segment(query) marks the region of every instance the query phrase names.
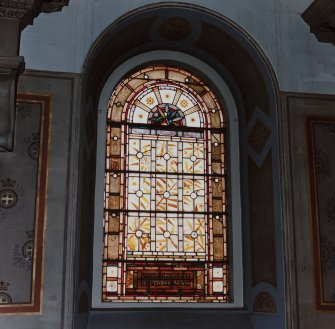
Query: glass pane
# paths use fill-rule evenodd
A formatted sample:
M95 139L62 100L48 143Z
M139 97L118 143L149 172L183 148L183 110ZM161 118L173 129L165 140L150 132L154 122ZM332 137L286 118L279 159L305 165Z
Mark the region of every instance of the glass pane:
M103 302L110 302L220 302L229 303L228 284L228 266L227 224L224 161L224 120L219 104L210 89L200 80L188 72L173 67L151 66L134 74L120 83L112 94L108 113L106 155L104 240L103 281Z

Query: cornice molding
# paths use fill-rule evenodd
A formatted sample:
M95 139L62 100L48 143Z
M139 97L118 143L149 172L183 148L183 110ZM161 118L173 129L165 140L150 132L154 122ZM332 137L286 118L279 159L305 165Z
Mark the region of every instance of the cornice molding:
M0 0L0 18L4 18L13 19L19 20L20 24L20 28L21 30L26 26L33 23L33 20L39 13L37 2L36 0L24 0L20 1L16 0Z
M9 57L0 56L0 76L3 71L10 70L12 71L13 70L17 71L18 74L21 74L24 70L25 65L23 56Z
M61 11L63 7L69 5L69 0L0 0L0 18L14 19L19 20L20 26L21 31L28 25L33 24L34 18L38 16L42 12L46 13L50 13L58 11Z
M69 0L42 0L41 8L41 12L47 13L51 13L61 11L63 7L68 5L69 4Z
M315 0L305 11L302 16L305 21L310 27L311 33L315 34L319 42L331 43L335 45L335 0Z

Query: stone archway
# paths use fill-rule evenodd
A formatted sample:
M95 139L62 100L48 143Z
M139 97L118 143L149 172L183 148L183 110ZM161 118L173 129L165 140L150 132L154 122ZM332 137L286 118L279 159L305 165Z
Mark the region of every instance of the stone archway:
M242 201L242 212L244 236L244 262L245 309L246 313L226 311L204 313L198 318L198 324L210 320L209 314L215 313L218 324L230 318L231 327L252 327L251 305L257 297L258 305L263 305L258 296L270 296L275 304L265 321L282 329L285 321L284 306L284 270L282 266L281 216L280 203L280 183L278 159L277 115L278 101L278 88L273 71L265 56L249 35L234 23L217 14L196 6L164 3L141 8L124 16L105 30L92 47L87 57L83 71L82 116L82 151L80 191L80 206L81 230L79 248L79 270L78 281L80 286L92 286L91 267L92 234L93 230L95 171L98 101L103 87L108 78L119 65L136 55L155 50L174 50L194 56L211 66L226 82L232 93L238 108L240 127L240 134ZM124 325L131 312L112 316L110 312L99 313L93 310L90 314L90 323L99 323L103 317ZM146 310L134 317L139 321L145 316L150 326L155 324L155 317L164 316L166 321L162 325L177 326L164 312L158 311L149 319ZM186 321L190 315L186 312L177 311L180 321ZM254 312L269 312L267 307L261 310L258 306Z

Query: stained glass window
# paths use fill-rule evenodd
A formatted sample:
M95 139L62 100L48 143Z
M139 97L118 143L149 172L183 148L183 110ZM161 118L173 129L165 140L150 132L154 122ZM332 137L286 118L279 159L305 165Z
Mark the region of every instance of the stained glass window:
M150 66L133 74L119 83L110 97L107 119L107 133L104 210L104 237L102 302L158 302L163 303L198 302L229 303L228 278L228 253L227 230L228 225L225 162L225 125L224 114L214 94L204 82L189 72L177 68L164 66Z

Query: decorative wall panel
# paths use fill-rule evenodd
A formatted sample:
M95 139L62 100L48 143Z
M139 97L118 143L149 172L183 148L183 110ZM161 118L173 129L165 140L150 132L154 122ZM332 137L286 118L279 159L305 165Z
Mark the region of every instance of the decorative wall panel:
M43 248L45 217L45 203L47 183L47 167L49 132L51 108L51 100L49 96L21 94L18 98L17 105L17 122L14 152L1 154L0 163L0 251L0 259L1 263L0 272L0 313L40 312L42 288Z
M331 311L335 311L335 188L335 154L334 150L335 140L335 118L312 117L307 120L309 151L310 179L311 190L312 230L314 250L314 262L315 290L316 306L317 310Z

